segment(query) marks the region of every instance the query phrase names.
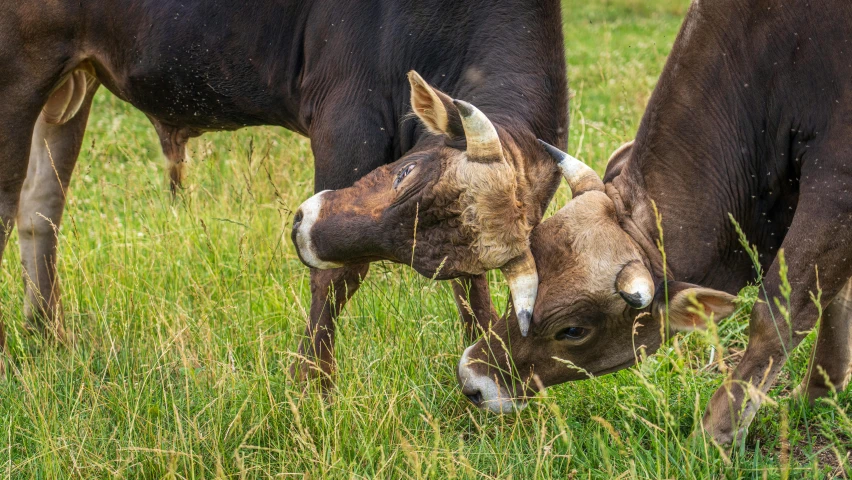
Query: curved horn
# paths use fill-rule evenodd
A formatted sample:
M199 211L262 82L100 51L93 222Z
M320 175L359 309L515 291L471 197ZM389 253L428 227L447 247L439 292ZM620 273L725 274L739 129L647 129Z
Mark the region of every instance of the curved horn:
M615 285L621 297L627 302L629 306L635 309L643 309L650 305L655 293L654 283L650 273L641 261L634 260L623 267L617 276Z
M585 192L590 191L604 191L604 183L594 170L579 160L540 139L538 141L557 163L569 185L572 191L572 195L576 197Z
M482 163L498 162L503 160L501 144L496 129L489 119L479 110L469 103L459 100L452 100L459 111L466 138L468 159L475 162Z
M514 307L522 336L526 337L529 331L539 283L536 267L531 251L527 248L524 253L509 262L500 269L509 284Z

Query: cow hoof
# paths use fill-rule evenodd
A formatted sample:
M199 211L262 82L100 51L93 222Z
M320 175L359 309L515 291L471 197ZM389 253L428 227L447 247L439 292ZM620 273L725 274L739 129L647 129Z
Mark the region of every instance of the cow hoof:
M738 427L736 423L732 423L732 419L729 410L725 409L723 415L714 415L712 410L708 409L703 419L702 424L704 430L709 437L717 444L724 447L732 446L736 442L737 444L744 442L748 432L748 423L744 426Z
M738 445L744 442L748 433L748 427L745 427L734 430L727 428L711 428L706 425L704 427L707 434L711 437L714 442L723 447L729 447Z
M333 373L327 372L318 366L316 362L311 361L304 357L300 357L291 365L289 371L291 379L297 384L302 385L303 390L307 391L313 386L319 387L321 395L325 398L327 398L334 385L333 378Z
M802 382L790 393L790 397L793 402L796 402L811 405L819 398L828 396L831 388L824 386L811 384L807 382Z
M23 326L23 331L26 336L37 337L46 337L46 331L45 324L32 318L28 318L25 322Z
M45 322L32 319L27 319L24 325L24 331L27 335L34 336L38 336L49 342L55 342L61 345L70 347L75 343L75 339L74 335L66 331L61 322Z
M76 336L72 333L66 330L61 326L57 326L59 327L52 330L53 337L59 345L70 348L76 344Z

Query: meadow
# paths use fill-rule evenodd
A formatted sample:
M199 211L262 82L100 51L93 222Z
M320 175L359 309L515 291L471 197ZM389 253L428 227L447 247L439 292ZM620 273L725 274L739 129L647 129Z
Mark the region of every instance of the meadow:
M310 299L308 270L300 263L287 236L294 209L312 193L312 159L308 140L281 128L251 128L232 133L208 134L190 143L191 168L179 201L172 202L156 133L143 115L101 88L95 102L60 234L60 265L67 325L77 339L72 347L57 347L28 334L23 327L23 288L16 237L12 238L0 271L0 307L8 332L7 378L0 380L0 476L10 478L577 478L850 478L852 393L838 393L810 408L787 398L804 373L814 335L796 350L742 445L731 451L720 450L696 431L707 400L726 375L710 357L717 340L721 345L716 354L732 366L746 343L748 313L759 286L744 289L739 313L719 326L717 338L699 332L679 336L639 366L615 374L551 388L521 413L499 416L475 409L460 393L453 372L466 344L448 283L425 279L406 266L377 263L338 321L336 387L328 399L291 381L287 373L304 328ZM610 152L632 137L688 7L688 0L565 0L563 11L567 59L572 92L569 151L602 172ZM509 291L496 271L490 277L495 302L502 311ZM563 185L550 208L551 214L570 197Z

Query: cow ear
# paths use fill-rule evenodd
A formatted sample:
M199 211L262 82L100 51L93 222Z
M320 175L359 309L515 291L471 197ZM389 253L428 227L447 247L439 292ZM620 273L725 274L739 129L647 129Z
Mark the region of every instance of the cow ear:
M614 151L607 162L604 178L605 182L618 176L629 159L635 142L632 140L623 144Z
M737 307L734 301L736 297L725 292L680 282L668 282L668 304L666 304L664 289L660 288L654 302L653 310L657 318L664 322L666 313L666 307L668 307L668 318L669 326L674 330L679 331L702 330L706 328L706 320L711 318L716 322L733 314Z
M464 132L459 111L453 103L453 99L447 95L429 85L416 71L412 70L408 74L411 90L411 103L414 114L421 120L428 130L434 134L447 136L451 139L464 139Z

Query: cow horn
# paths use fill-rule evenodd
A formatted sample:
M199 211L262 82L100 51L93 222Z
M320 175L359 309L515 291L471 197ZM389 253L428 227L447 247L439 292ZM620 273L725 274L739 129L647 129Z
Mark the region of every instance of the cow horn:
M616 278L616 288L622 298L627 302L629 306L635 309L643 309L650 305L655 293L654 283L650 273L641 261L634 260L623 267Z
M588 191L604 191L604 183L594 170L579 160L551 145L539 139L539 142L556 162L561 170L564 177L568 183L574 197Z
M487 117L478 109L469 103L459 100L452 100L459 111L464 130L467 147L468 160L480 163L502 162L503 157L501 143L495 127Z
M522 336L526 337L529 331L539 283L535 263L531 251L527 248L524 253L510 261L500 269L509 284L514 307Z

